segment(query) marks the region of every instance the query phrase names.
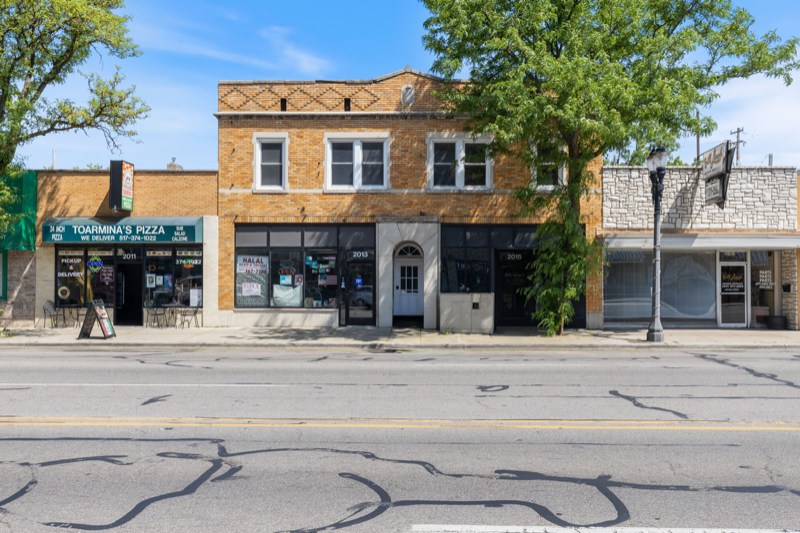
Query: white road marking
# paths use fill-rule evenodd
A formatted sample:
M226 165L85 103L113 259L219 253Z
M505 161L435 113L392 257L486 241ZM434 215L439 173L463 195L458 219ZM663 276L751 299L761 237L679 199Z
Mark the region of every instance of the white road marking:
M544 526L530 526L526 527L512 526L480 526L458 525L413 525L409 533L800 533L800 530L740 529L729 528L721 529L693 528L647 528L625 527L599 528L569 528Z
M0 389L7 387L102 387L227 387L260 387L264 388L273 387L289 387L294 385L292 384L247 383L180 383L176 384L172 383L0 383Z

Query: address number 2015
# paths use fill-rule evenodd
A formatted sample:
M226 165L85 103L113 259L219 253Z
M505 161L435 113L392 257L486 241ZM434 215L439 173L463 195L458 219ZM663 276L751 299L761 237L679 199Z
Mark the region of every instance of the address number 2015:
M506 260L513 261L523 260L522 259L522 254L518 254L510 253L506 255Z
M366 259L369 257L369 253L366 251L353 251L351 256L355 259Z

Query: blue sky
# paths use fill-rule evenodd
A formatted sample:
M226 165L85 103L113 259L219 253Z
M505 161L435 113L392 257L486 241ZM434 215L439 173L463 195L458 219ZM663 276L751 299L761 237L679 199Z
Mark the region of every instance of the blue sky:
M17 153L27 158L29 169L52 165L52 151L56 149L56 167L69 169L91 163L107 165L110 159L126 159L141 169L164 169L173 156L186 169L217 169L217 123L212 114L217 108L217 81L236 79L369 79L409 66L427 72L434 58L424 50L421 40L427 11L418 0L276 1L128 0L124 11L132 16L130 35L144 53L140 57L124 60L95 57L80 69L110 77L119 63L130 84L136 85L136 94L152 107L151 115L136 126L139 142L121 140L122 154L109 152L101 133L69 133L47 136L21 148ZM774 153L774 165L800 166L800 148L797 130L800 119L800 79L787 89L780 81L755 78L720 88L721 98L709 111L719 124L718 132L701 140L701 151L732 137L729 132L739 127L745 128L742 164L750 165L766 164L768 153ZM758 34L774 29L785 39L800 34L800 8L796 0L734 0L754 15ZM49 90L48 98L69 98L79 103L86 100L85 81L76 74L65 84ZM678 154L689 163L695 155L695 140L688 140Z

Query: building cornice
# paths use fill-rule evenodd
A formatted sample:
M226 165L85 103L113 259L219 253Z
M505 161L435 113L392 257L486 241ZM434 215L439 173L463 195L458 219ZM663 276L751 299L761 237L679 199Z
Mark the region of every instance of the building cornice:
M430 117L441 118L466 118L466 115L455 115L442 111L353 111L349 112L341 111L291 111L283 112L261 111L219 111L213 114L218 118L256 117L267 118L320 118L325 117L329 118L370 117L375 117L396 118L400 117L417 118L426 118Z

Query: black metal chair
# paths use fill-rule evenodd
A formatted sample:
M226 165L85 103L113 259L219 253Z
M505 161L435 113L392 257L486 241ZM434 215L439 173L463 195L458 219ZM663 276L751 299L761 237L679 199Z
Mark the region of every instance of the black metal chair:
M74 327L81 327L86 315L88 311L88 307L79 307L75 309L75 322Z
M47 300L43 305L43 309L45 317L45 321L49 318L50 320L51 328L55 328L58 327L58 318L59 314L57 310L53 301Z
M144 307L146 314L145 326L149 327L151 321L159 328L166 326L166 318L165 309L154 306L152 300L146 300L144 303Z
M181 309L181 320L180 327L183 328L187 324L191 327L192 320L194 320L195 326L199 328L199 322L197 317L200 307L186 307Z

